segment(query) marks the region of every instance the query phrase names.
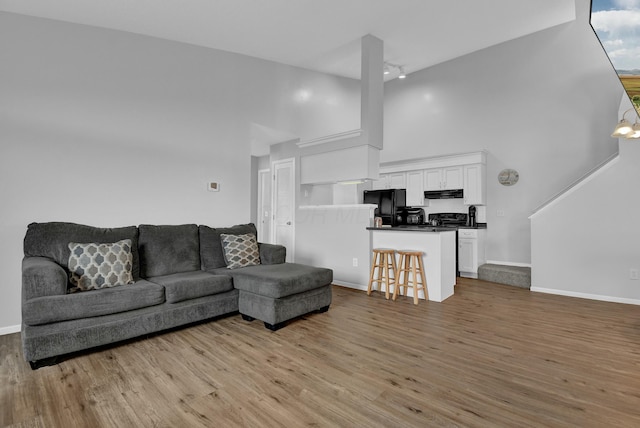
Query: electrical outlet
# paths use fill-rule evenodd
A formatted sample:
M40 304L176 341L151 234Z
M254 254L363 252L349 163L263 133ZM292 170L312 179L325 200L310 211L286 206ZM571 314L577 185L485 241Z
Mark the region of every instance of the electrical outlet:
M498 218L499 217L504 217L505 215L505 211L503 210L497 210L496 214Z
M633 269L633 268L629 270L629 279L634 280L638 280L639 278L639 273L638 269Z
M353 266L354 267L358 267L358 258L353 258L352 262Z

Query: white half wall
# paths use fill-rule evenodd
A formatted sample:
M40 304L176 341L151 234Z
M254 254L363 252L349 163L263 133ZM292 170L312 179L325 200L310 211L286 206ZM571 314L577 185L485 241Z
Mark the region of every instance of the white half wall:
M372 225L374 205L357 204L352 205L308 206L299 208L296 214L296 262L306 264L331 268L334 272L334 283L358 289L366 289L369 277L370 247L370 232L365 228ZM357 265L354 267L354 259Z
M532 290L550 293L625 303L640 304L640 280L631 279L630 270L640 271L640 229L635 223L636 214L640 211L640 200L637 196L637 188L640 183L640 142L636 140L621 140L619 157L561 197L531 216L532 240Z

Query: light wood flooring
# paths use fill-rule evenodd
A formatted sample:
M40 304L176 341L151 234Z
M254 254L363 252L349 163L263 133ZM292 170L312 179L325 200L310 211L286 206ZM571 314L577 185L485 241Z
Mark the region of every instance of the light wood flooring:
M640 427L640 307L534 293L522 289L474 280L459 279L454 296L441 303L422 301L415 307L409 297L388 302L380 292L368 297L365 292L334 287L333 304L327 313L310 315L272 333L260 321L246 322L237 315L76 356L55 366L32 371L22 357L19 334L0 336L0 426L31 427L400 427L458 426L468 427Z

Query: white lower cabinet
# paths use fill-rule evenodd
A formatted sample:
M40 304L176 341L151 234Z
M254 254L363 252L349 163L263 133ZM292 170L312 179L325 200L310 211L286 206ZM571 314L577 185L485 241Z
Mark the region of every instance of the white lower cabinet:
M458 229L458 268L461 277L477 278L478 274L478 267L486 262L485 255L485 245L486 229Z

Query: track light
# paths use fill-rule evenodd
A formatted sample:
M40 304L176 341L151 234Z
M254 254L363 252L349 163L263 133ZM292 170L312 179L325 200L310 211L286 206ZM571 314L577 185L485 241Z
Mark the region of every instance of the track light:
M615 138L637 139L640 138L640 124L638 120L637 112L634 107L625 111L622 118L615 128L611 136ZM636 120L633 125L625 118L626 114L631 111L636 112Z
M407 76L406 75L404 71L404 67L399 65L387 62L384 62L383 72L385 76L394 73L398 73L398 78L403 79Z

